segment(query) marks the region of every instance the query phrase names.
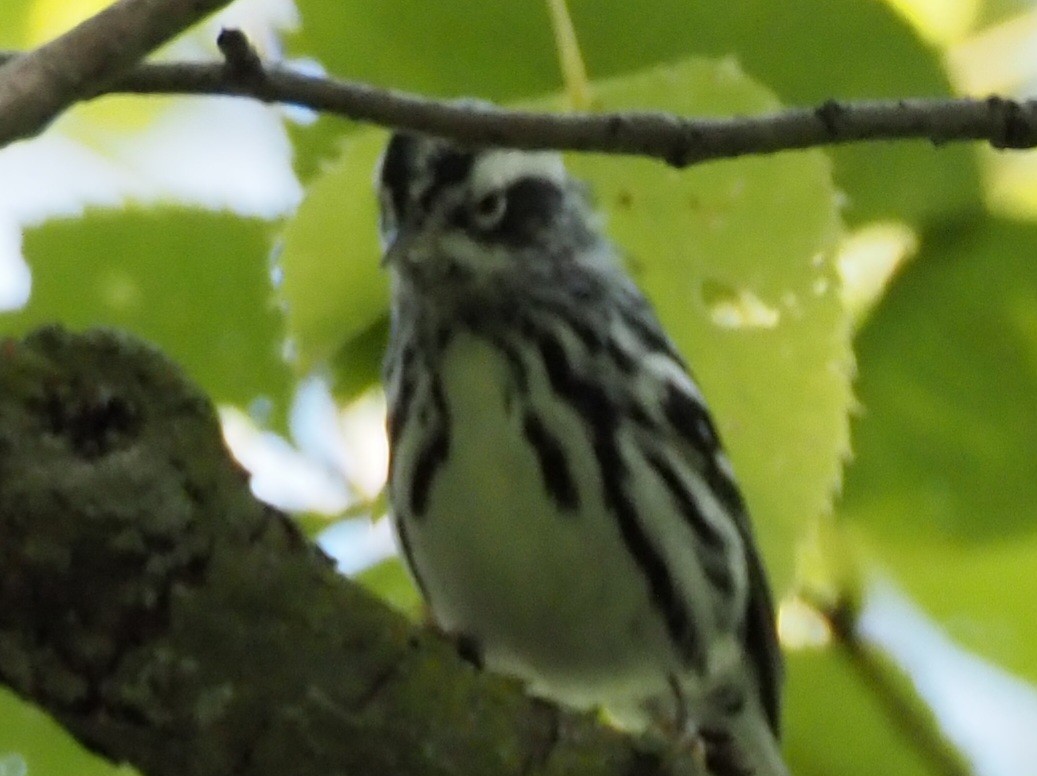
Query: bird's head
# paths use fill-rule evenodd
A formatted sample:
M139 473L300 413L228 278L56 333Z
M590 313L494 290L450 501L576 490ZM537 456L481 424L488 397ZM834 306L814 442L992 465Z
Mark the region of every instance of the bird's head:
M547 282L599 240L595 219L581 185L568 176L559 154L494 148L482 149L466 148L432 137L399 132L391 137L378 170L376 183L381 207L380 227L385 263L396 273L426 290L434 287L442 291L514 288L526 283Z

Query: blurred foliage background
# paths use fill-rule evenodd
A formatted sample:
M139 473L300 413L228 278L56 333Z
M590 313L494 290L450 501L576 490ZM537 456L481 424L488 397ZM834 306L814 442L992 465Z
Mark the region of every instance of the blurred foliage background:
M785 749L797 776L968 773L1027 776L1037 756L1037 379L1037 154L904 142L799 152L673 171L643 160L574 156L569 165L593 185L610 229L705 388L742 479L782 604L782 636L789 656ZM382 515L385 450L376 375L385 333L386 287L378 269L371 173L384 135L337 118L219 99L142 99L119 96L77 108L39 138L0 151L0 326L13 335L46 321L119 326L149 338L182 363L221 405L228 442L254 475L256 493L292 511L342 564L399 607L413 612L417 598L392 554ZM700 0L571 0L570 10L593 87L594 108L650 107L695 115L736 115L838 99L1032 93L1037 79L1037 10L1029 0ZM509 103L567 108L548 11L543 0L475 4L458 0L239 0L220 17L164 48L161 57L214 57L218 26L241 26L266 56L340 77L443 97L474 96ZM38 710L0 692L0 776L104 774L114 770L77 746ZM0 48L19 49L38 43L106 4L104 0L6 0L0 6ZM889 682L881 692L858 661L803 598L859 604L859 638ZM889 689L910 704L913 726L890 711Z

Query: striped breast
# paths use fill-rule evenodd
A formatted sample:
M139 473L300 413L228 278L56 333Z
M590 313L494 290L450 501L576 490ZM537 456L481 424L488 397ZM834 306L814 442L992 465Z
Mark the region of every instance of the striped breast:
M546 314L526 317L506 332L461 331L423 360L405 345L388 364L392 451L390 495L402 548L440 626L475 641L490 666L520 675L545 694L589 705L665 687L670 673L692 669L705 675L722 634L733 635L745 608L745 569L724 561L741 552L740 539L701 470L702 464L670 430L667 415L699 406L693 383L666 352L645 359L643 339L617 315L601 340L568 324L564 317ZM676 391L687 397L687 407L673 396Z

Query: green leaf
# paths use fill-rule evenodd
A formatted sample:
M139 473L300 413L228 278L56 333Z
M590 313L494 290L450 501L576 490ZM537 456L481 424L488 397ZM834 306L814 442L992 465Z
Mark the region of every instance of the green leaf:
M869 537L866 543L880 567L891 573L910 596L925 606L926 612L958 645L1037 685L1037 629L1034 625L1034 574L1037 567L1037 538L1036 534L995 542L964 544L951 540L934 538L924 543Z
M361 331L354 337L348 340L335 354L332 360L332 377L336 395L345 402L358 398L364 391L377 384L381 376L381 363L388 339L389 322L386 316L376 320L368 329Z
M17 50L25 47L27 35L27 20L35 0L5 0L0 5L0 48Z
M907 267L859 335L861 413L854 424L857 457L848 472L840 511L868 553L965 647L1037 681L1037 645L1033 623L1033 574L1037 564L1037 481L1034 458L1037 423L1037 245L1037 226L988 219L967 221L928 236L921 255Z
M967 221L926 236L920 255L906 267L858 336L859 393L863 411L855 423L856 461L847 474L843 513L878 535L924 543L940 538L962 542L997 542L1024 534L1033 535L1037 521L1037 479L1033 462L1037 409L1037 226L989 219Z
M787 656L788 678L783 720L784 748L790 770L797 776L873 776L879 773L900 776L933 776L932 765L921 756L913 743L905 740L902 733L891 725L887 710L879 704L872 688L858 679L844 654L831 648L793 652Z
M590 181L608 217L609 230L629 255L631 269L658 307L664 323L690 359L712 403L773 566L782 581L790 577L792 539L806 521L828 510L846 449L851 363L848 319L840 300L830 255L839 233L835 193L825 155L815 152L743 160L678 172L654 161L576 155L568 161L576 174ZM383 132L367 132L352 137L343 156L312 188L286 233L281 258L289 330L304 370L337 353L371 353L362 343L385 317L386 284L377 267L375 203L370 184L375 158L385 141ZM595 97L605 108L654 108L707 115L759 112L777 107L775 98L744 75L731 62L694 61L596 85ZM339 366L359 374L372 373L366 360Z
M297 55L316 56L330 72L359 81L442 96L453 96L459 93L504 99L559 89L560 81L549 16L542 0L515 0L505 3L473 3L466 0L440 0L431 4L423 0L392 0L372 4L363 0L299 0L298 5L307 23L289 40L290 50Z
M791 543L808 521L828 511L847 449L852 361L848 318L840 299L831 256L840 229L827 157L819 151L749 159L676 171L646 160L579 157L568 160L575 174L588 180L607 214L608 231L629 254L628 267L656 306L665 326L686 355L710 403L740 479L766 555L779 588L791 577ZM777 100L730 62L693 61L595 85L595 97L605 108L660 109L703 116L757 113L777 108Z
M33 269L33 294L25 310L0 316L0 328L9 333L21 333L45 322L58 321L75 328L103 325L123 327L158 344L217 400L245 405L259 397L273 398L277 407L285 404L290 376L279 355L280 322L272 304L268 275L268 224L227 215L166 208L154 210L96 211L74 221L53 221L26 232L23 252Z
M286 322L298 370L304 373L328 359L347 343L353 342L385 318L388 301L387 280L379 268L380 252L377 233L377 208L372 189L372 175L387 136L383 131L371 130L352 137L344 144L342 154L312 185L293 219L288 222L282 236L278 262L283 274L279 292L286 306Z
M419 620L424 612L424 603L409 574L397 558L391 558L378 563L362 572L356 577L356 581L379 596L397 610L414 620Z
M1029 0L981 0L979 16L977 26L981 28L998 24L1019 16L1032 12L1033 7Z
M0 764L7 757L16 757L25 762L27 776L62 776L69 773L78 776L131 776L137 772L128 766L119 767L86 750L72 736L41 710L17 697L5 688L0 687L0 719L4 720L0 728Z

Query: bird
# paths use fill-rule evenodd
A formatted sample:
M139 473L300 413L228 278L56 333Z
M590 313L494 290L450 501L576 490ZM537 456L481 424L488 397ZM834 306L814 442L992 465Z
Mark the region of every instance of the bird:
M623 729L683 731L696 741L708 764L733 763L729 772L768 776L788 776L779 745L782 666L771 593L744 500L701 389L643 293L624 269L621 250L608 238L587 186L569 174L559 152L470 145L400 129L390 136L375 173L382 257L390 282L390 330L383 367L390 455L387 489L391 518L403 558L436 624L483 667L524 680L529 693L581 709L601 709Z

